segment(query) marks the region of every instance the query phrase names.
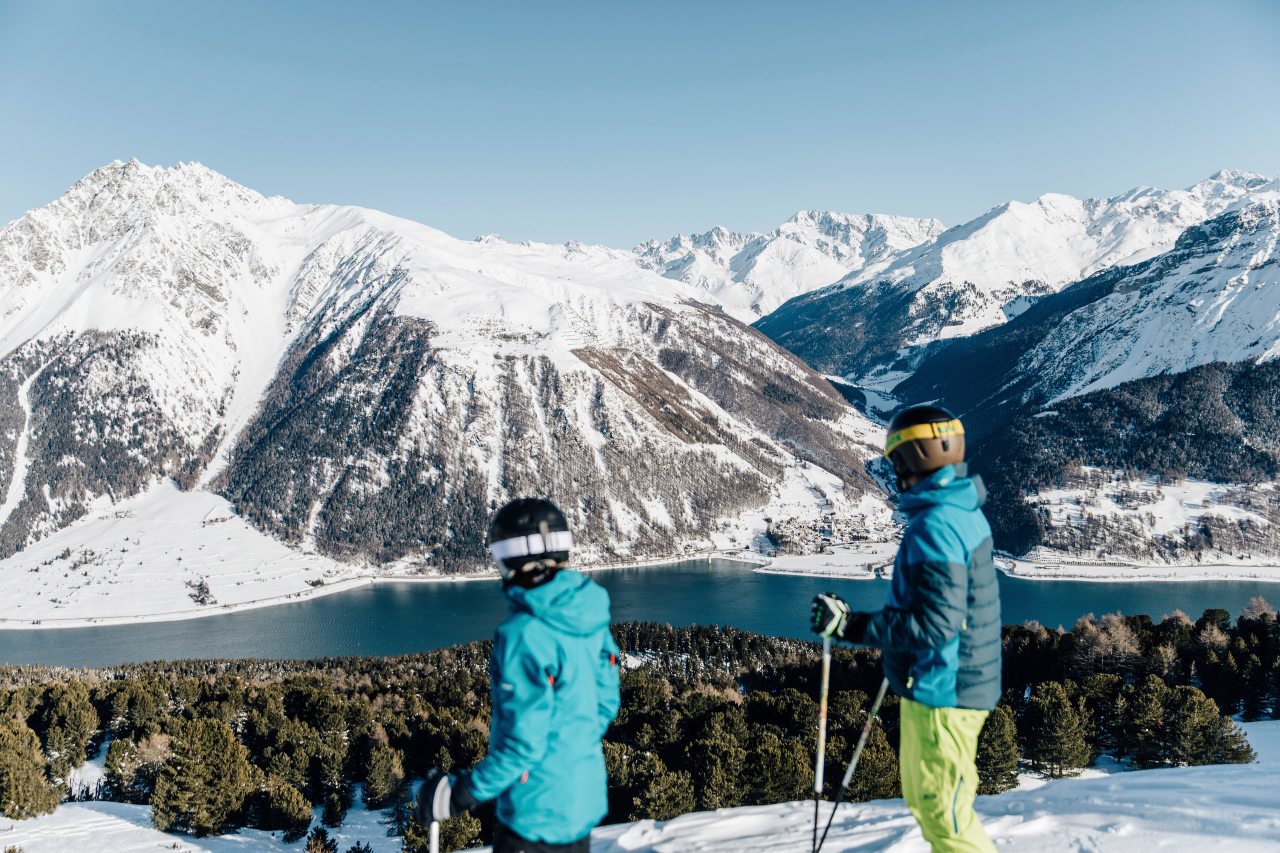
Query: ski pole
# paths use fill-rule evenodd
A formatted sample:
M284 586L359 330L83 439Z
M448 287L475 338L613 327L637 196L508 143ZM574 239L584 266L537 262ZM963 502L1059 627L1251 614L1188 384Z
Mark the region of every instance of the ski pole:
M889 686L887 677L883 679L877 695L868 715L850 763L842 780L834 806L821 837L814 849L814 853L819 853L831 826L835 815L844 793L851 780L869 735L874 720L880 708Z
M827 718L831 655L831 637L823 637L822 674L819 707L818 735L814 785L815 799L815 810L813 834L813 852L817 853L818 843L819 804L822 795L825 757Z
M429 828L429 853L439 853L440 826L438 821L431 821Z

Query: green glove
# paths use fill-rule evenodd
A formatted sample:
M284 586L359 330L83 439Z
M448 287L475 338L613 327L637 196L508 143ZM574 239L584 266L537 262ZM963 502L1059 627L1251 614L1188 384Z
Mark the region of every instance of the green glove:
M822 637L839 639L843 637L845 627L848 621L851 611L847 603L832 592L815 596L812 607L812 630Z
M812 608L812 630L819 635L828 638L841 639L856 643L861 642L864 636L869 617L867 613L852 611L846 602L832 592L815 596Z

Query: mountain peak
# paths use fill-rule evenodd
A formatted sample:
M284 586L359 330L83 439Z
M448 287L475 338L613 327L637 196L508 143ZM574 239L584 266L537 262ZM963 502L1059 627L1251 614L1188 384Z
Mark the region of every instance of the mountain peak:
M1221 169L1188 190L1193 190L1197 187L1210 182L1215 182L1245 189L1251 189L1269 182L1273 179L1257 173L1245 171L1226 169Z

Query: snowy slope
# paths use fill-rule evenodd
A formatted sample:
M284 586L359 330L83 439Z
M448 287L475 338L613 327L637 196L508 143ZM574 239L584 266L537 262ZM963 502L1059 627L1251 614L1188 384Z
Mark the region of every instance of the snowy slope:
M458 240L432 228L369 210L267 199L198 164L154 169L133 161L97 169L56 201L0 229L0 551L0 588L24 600L22 618L115 615L126 575L142 580L129 561L114 567L106 591L54 583L40 564L62 550L103 552L99 516L157 520L165 535L122 521L116 533L176 546L211 515L211 489L243 516L223 561L205 567L218 601L243 597L240 575L284 558L292 580L273 591L292 594L311 574L393 566L430 572L467 570L484 564L483 534L492 505L522 494L548 494L569 512L586 560L628 555L660 556L718 543L745 518L764 517L773 503L808 495L808 511L888 511L862 467L877 432L821 376L753 330L707 304L705 290L641 268L634 253L600 247ZM142 567L167 584L128 604L160 610L181 601L190 572L160 571L159 563ZM822 492L800 487L812 467L824 472ZM291 562L276 551L279 545L320 556ZM160 504L148 499L165 480L177 482Z
M634 248L640 265L669 278L690 284L706 292L705 300L714 302L740 321L752 322L793 297L837 282L853 271L869 271L882 268L907 251L943 233L943 226L937 219L919 219L881 214L854 215L812 210L801 211L773 232L742 234L717 227L702 235L677 236L665 241L652 240Z
M997 849L1018 853L1153 853L1157 851L1274 851L1280 848L1280 806L1274 792L1280 781L1280 721L1244 723L1249 741L1260 758L1256 764L1124 772L1100 777L1056 780L1032 789L977 798L977 810ZM595 853L760 853L767 851L811 851L814 806L802 802L695 813L664 822L646 821L602 827L592 832L591 847ZM53 815L14 823L7 833L0 825L0 844L21 846L27 853L47 853L71 849L84 853L169 849L174 838L149 827L149 807L93 802L63 804ZM842 805L823 850L922 853L930 850L901 799ZM261 831L246 830L219 838L178 837L181 848L187 851L273 853L302 849L303 841L289 846ZM399 850L398 839L384 838L377 814L354 806L343 829L334 831L342 850L360 839L379 853Z
M1112 293L1072 312L1017 365L1018 374L1035 377L1035 386L1054 398L1072 396L1163 373L1177 373L1211 361L1237 362L1251 359L1272 360L1280 352L1280 183L1274 180L1208 223L1186 230L1174 249L1116 284Z
M891 263L852 272L838 283L798 299L757 324L764 332L803 356L818 369L873 381L876 374L910 350L936 341L957 338L1006 322L1042 297L1101 270L1118 265L1135 264L1169 250L1184 230L1247 202L1255 194L1267 195L1269 178L1251 173L1224 170L1185 190L1163 190L1141 187L1111 198L1079 200L1063 194L1047 194L1030 203L1010 201L895 258ZM849 334L845 326L865 324L879 326L875 333Z

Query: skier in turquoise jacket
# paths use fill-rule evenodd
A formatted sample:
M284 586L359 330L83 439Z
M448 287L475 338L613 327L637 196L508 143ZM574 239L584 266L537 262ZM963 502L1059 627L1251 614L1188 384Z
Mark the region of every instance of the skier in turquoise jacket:
M902 698L899 755L903 795L935 852L994 853L995 849L972 808L979 780L975 763L978 737L986 718L1001 696L1001 630L999 592L992 556L991 529L981 510L986 494L980 477L967 475L963 425L948 410L933 406L914 406L898 412L889 424L885 453L894 465L900 496L899 508L908 518L896 559L887 607L876 613L856 613L835 594L818 595L813 604L813 629L821 635L881 648L884 673L894 691Z
M601 740L620 707L618 649L610 633L610 601L607 591L580 573L565 568L573 541L563 514L547 500L520 499L499 510L490 528L489 548L502 577L511 615L497 628L490 664L492 707L488 755L470 771L451 776L433 770L418 796L418 822L441 821L490 799L498 800L493 853L589 853L589 832L607 813L607 779Z

